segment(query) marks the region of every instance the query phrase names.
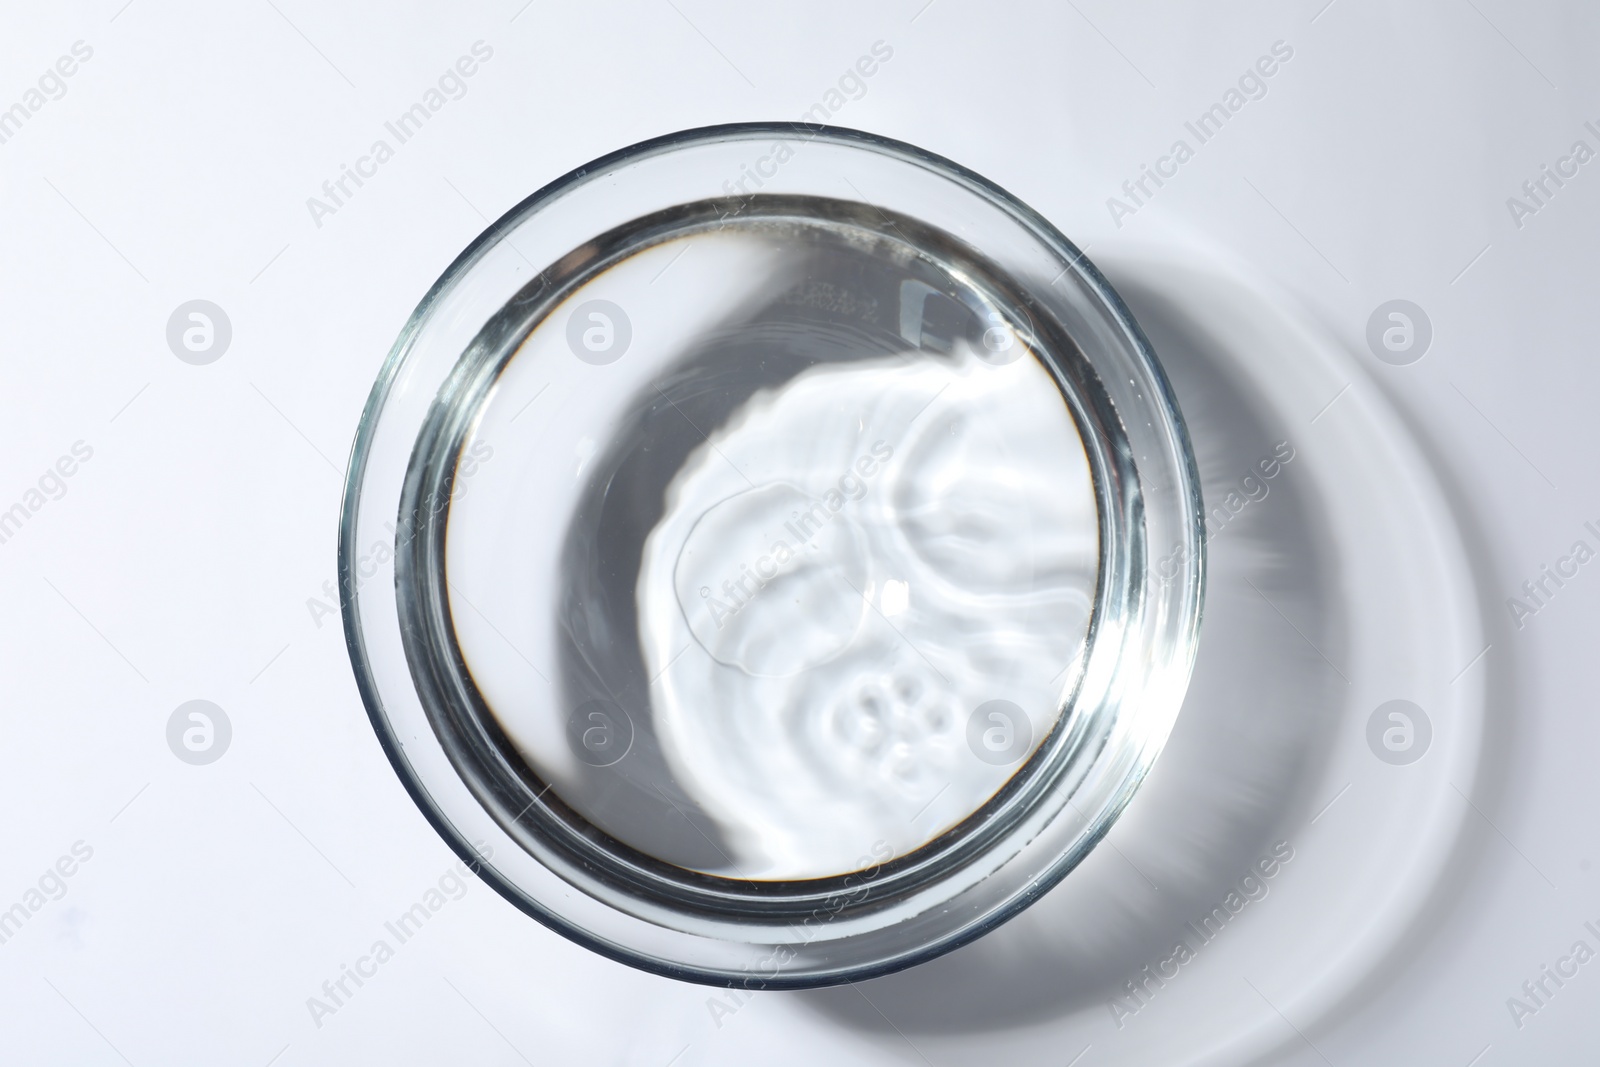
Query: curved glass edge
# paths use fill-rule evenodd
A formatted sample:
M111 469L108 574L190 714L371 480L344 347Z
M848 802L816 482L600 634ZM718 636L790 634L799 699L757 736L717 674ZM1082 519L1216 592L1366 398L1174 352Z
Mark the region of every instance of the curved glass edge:
M616 250L586 258L571 276L542 283L517 317L490 320L456 365L419 433L399 511L419 522L396 548L396 578L405 640L420 698L447 753L456 748L482 750L498 773L483 779L473 761L452 758L456 771L507 833L558 872L583 872L564 879L576 888L594 893L597 879L617 890L607 901L628 911L627 889L657 904L669 897L680 907L751 922L801 918L849 887L850 874L769 885L703 875L679 880L677 871L604 834L604 848L586 833L573 830L544 797L548 785L535 775L525 781L503 739L476 744L471 736L447 744L445 733L498 738L470 678L459 674L460 656L444 594L442 544L449 511L421 507L423 499L446 499L462 440L499 375L529 332L572 288L631 250L630 237L681 233L685 224L709 225L729 217L718 200L678 206L628 223L614 234ZM958 824L915 850L885 863L853 904L831 910L834 920L876 910L978 857L1009 834L1041 796L1075 787L1087 769L1077 758L1094 725L1076 713L1082 666L1069 679L1060 719L1030 760L992 797ZM1095 370L1088 363L1075 374L1059 366L1053 350L1074 344L1065 334L1039 355L1059 379L1065 402L1089 452L1101 524L1096 606L1084 647L1092 648L1104 604L1129 600L1127 564L1106 549L1117 543L1123 507L1109 495L1128 491L1133 479L1110 477L1103 468L1116 466L1110 426L1119 422L1108 405L1094 418L1079 408L1101 409L1090 397L1099 383L1077 378ZM950 238L882 207L873 210L888 226L879 236L900 240L921 229L924 242ZM1015 290L994 297L1014 304L1024 291L994 263L987 268ZM757 197L763 211L776 210L778 200ZM976 259L977 249L963 248L959 254ZM668 229L665 216L684 216ZM623 851L625 859L614 858L606 849ZM760 910L739 916L740 906ZM833 201L842 211L853 204Z
M1200 479L1182 414L1156 353L1119 294L1076 246L1039 213L996 184L953 161L911 145L865 131L797 122L748 122L698 127L649 139L612 152L560 176L503 213L464 249L425 293L384 360L365 404L350 451L341 503L337 567L342 620L357 685L380 745L418 808L447 845L495 891L542 924L605 958L661 976L715 986L769 989L816 988L885 975L922 963L976 940L1016 916L1069 874L1105 836L1147 775L1166 740L1182 699L1175 700L1153 740L1147 741L1116 794L1099 807L1069 852L1001 905L947 935L878 962L754 979L746 972L725 972L688 966L642 954L606 940L542 906L488 865L447 817L414 772L388 720L370 667L356 599L356 532L360 491L375 432L388 395L421 327L445 293L523 218L596 174L700 141L755 139L775 135L801 135L870 148L923 167L960 183L1018 221L1075 273L1111 313L1141 363L1172 430L1169 457L1182 484L1174 487L1187 502L1185 543L1192 546L1175 611L1185 620L1175 635L1184 660L1174 667L1184 686L1192 669L1203 610L1206 564Z

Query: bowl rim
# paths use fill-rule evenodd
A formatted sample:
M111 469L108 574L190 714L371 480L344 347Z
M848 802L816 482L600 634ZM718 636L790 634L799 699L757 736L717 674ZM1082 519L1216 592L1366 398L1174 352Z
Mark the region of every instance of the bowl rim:
M1200 481L1185 422L1163 368L1125 303L1090 260L1047 219L995 183L945 157L887 137L853 129L800 122L743 122L691 128L651 138L612 152L561 175L508 209L476 236L433 283L412 312L384 360L365 403L350 450L340 509L337 568L343 629L357 687L379 743L415 805L452 850L497 893L540 922L602 956L658 975L709 984L753 988L809 988L882 975L921 963L973 941L1018 914L1066 876L1103 837L1149 771L1154 753L1132 769L1122 794L1081 836L1075 856L1059 856L1020 893L986 916L906 952L865 965L851 964L837 972L776 975L759 980L674 962L628 949L542 906L529 892L489 865L423 786L388 718L362 630L357 568L360 497L375 435L392 388L418 334L443 296L504 236L549 203L596 174L700 143L780 137L819 139L895 157L947 177L1009 215L1075 273L1120 327L1149 376L1152 392L1146 402L1160 410L1179 448L1179 485L1171 487L1185 501L1186 527L1191 533L1204 529ZM1183 677L1192 668L1204 603L1205 538L1191 538L1187 571L1190 610L1175 635L1185 658ZM1100 545L1102 569L1107 545Z

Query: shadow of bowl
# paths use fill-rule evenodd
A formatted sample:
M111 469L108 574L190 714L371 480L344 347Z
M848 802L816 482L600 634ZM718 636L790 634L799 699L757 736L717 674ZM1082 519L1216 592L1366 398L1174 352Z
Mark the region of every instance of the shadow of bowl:
M1142 967L1168 955L1191 921L1210 913L1282 836L1284 827L1307 817L1351 689L1340 669L1352 623L1342 590L1337 547L1328 542L1322 502L1296 480L1294 435L1305 416L1276 410L1255 376L1271 373L1273 353L1236 351L1156 282L1131 271L1112 279L1162 359L1188 424L1208 510L1208 588L1196 666L1177 726L1152 774L1101 846L1059 886L1014 920L961 950L922 966L864 984L799 994L808 1006L856 1030L911 1033L968 1034L1034 1024L1106 1005Z

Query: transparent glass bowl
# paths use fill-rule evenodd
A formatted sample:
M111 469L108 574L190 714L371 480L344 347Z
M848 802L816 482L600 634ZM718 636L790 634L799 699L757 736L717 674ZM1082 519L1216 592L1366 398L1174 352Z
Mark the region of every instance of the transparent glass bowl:
M1154 355L1120 300L1085 257L1041 217L992 184L946 160L866 133L792 124L752 124L687 131L624 149L559 179L500 218L453 263L420 303L383 366L356 434L343 506L338 567L346 635L359 686L380 741L415 801L446 841L507 899L552 928L613 959L681 979L754 988L816 987L896 971L968 942L1025 908L1081 862L1128 802L1167 739L1188 681L1202 607L1204 560L1199 482L1180 414Z

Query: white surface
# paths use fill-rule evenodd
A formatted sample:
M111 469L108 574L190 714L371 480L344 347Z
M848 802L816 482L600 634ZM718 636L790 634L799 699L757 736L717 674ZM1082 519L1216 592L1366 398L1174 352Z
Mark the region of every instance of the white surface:
M1485 755L1461 793L1463 838L1406 938L1337 1009L1306 1020L1286 1001L1265 1063L1572 1063L1592 1039L1600 976L1586 965L1518 1029L1505 1003L1596 922L1593 656L1595 579L1586 566L1518 630L1504 602L1599 522L1591 409L1600 373L1588 356L1600 184L1589 163L1519 228L1505 201L1600 123L1594 15L1586 7L1476 0L1401 11L1359 0L1185 12L1110 4L727 5L698 0L617 5L485 4L327 9L300 1L210 7L116 0L15 10L0 18L1 108L81 39L94 53L0 150L1 507L8 507L80 439L94 454L0 551L7 692L0 800L11 814L0 866L1 909L82 839L94 854L0 951L8 1063L625 1063L1068 1063L1134 1062L1138 1026L1162 1026L1160 998L1120 1031L1093 990L1051 1009L1048 987L1015 1011L980 994L1004 963L984 941L928 974L974 992L958 1027L902 1008L910 976L822 994L723 995L634 973L565 943L472 882L318 1028L305 1005L453 865L382 758L354 689L337 619L307 608L332 576L340 471L376 367L421 294L489 219L568 168L643 137L714 121L800 117L879 39L894 51L832 121L913 141L986 174L1043 212L1131 289L1171 283L1139 266L1136 250L1178 245L1240 266L1262 300L1343 349L1366 393L1399 409L1456 508L1490 650L1468 670L1488 695ZM1280 39L1294 56L1119 229L1105 204ZM320 228L305 205L480 39L494 56ZM1365 348L1367 316L1395 297L1416 301L1433 320L1433 348L1414 366L1381 365ZM180 363L164 340L168 315L194 297L216 301L232 319L232 347L209 367ZM232 719L232 747L208 767L180 763L164 740L168 715L194 697L216 701ZM1342 865L1290 832L1318 811L1284 805L1297 868L1336 880ZM1331 811L1393 836L1396 813L1364 801L1359 779ZM1252 981L1267 998L1302 976L1278 966L1238 975L1197 972L1181 982ZM1329 749L1365 756L1360 715L1341 720ZM1287 879L1237 921L1266 924L1290 890ZM1243 705L1262 690L1247 672L1233 689Z

